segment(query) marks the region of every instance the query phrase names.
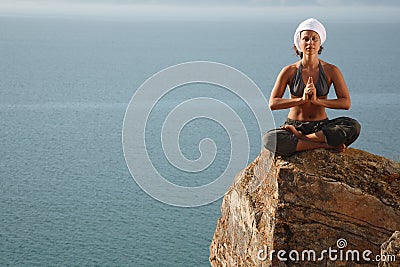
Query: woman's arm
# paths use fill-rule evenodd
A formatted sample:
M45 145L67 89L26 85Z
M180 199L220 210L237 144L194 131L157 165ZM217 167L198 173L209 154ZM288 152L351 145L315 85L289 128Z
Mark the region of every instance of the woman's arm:
M327 108L336 109L343 109L347 110L350 108L351 102L349 93L345 82L343 76L340 71L336 66L331 65L331 71L330 71L332 79L332 82L334 86L337 99L321 99L317 98L314 93L311 102L316 105L322 106Z
M290 70L291 66L285 66L280 73L277 78L269 100L269 106L271 110L274 110L285 109L304 104L306 101L304 96L301 98L286 99L282 98L285 92L286 88L289 83L290 77Z

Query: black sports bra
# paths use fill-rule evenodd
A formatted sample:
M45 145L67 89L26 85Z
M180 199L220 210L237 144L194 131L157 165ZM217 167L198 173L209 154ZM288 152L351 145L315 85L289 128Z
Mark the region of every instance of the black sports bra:
M300 63L293 80L290 86L290 93L295 96L302 97L305 86L302 76L302 64ZM317 83L315 85L317 93L317 96L324 96L328 95L329 91L329 87L326 75L325 74L320 62L319 63L319 75Z

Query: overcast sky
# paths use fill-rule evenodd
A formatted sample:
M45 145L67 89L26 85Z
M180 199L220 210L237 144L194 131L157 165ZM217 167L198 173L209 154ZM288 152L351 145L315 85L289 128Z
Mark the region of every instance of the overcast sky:
M71 16L93 16L123 18L194 19L255 18L283 19L288 18L295 20L305 17L313 16L334 21L369 21L400 22L400 1L395 0L301 0L184 0L0 0L0 16L18 16L37 15L58 16L62 15Z

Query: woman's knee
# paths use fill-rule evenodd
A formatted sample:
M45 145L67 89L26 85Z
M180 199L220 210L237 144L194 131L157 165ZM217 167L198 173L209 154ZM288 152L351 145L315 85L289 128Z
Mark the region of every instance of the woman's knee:
M353 129L351 133L350 132L348 138L345 143L347 146L354 142L359 136L361 131L361 127L360 123L356 120L351 118L348 119L350 119L350 123L352 128Z
M263 139L262 137L263 146L267 149L271 151L275 151L276 147L277 139L277 135L275 132L275 130L271 130L264 134Z
M327 143L332 146L337 146L343 144L349 145L355 141L358 137L360 135L361 127L360 123L356 120L352 118L346 117L341 117L334 119L327 124L323 129L323 130Z
M353 126L355 130L357 136L360 134L361 130L361 126L359 122L357 120L353 119L352 119Z
M341 119L343 121L342 123L347 126L350 130L349 136L354 136L358 137L361 131L361 126L359 122L355 119L347 117L342 117L337 119Z
M270 151L279 155L287 156L291 155L295 153L298 140L298 138L294 136L295 135L286 130L280 129L275 129L267 132L263 137L263 143L264 147Z

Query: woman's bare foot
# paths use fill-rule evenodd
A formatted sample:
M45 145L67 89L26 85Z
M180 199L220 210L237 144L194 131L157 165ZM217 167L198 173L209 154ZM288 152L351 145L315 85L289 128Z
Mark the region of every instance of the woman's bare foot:
M341 145L333 148L334 151L340 153L345 151L346 147L346 145L344 144Z
M331 146L329 149L333 152L336 153L340 153L344 152L346 148L347 148L345 144L342 144L342 145L334 147Z
M301 139L306 139L306 137L292 125L283 125L282 128L283 129L287 130L291 132L297 137Z

